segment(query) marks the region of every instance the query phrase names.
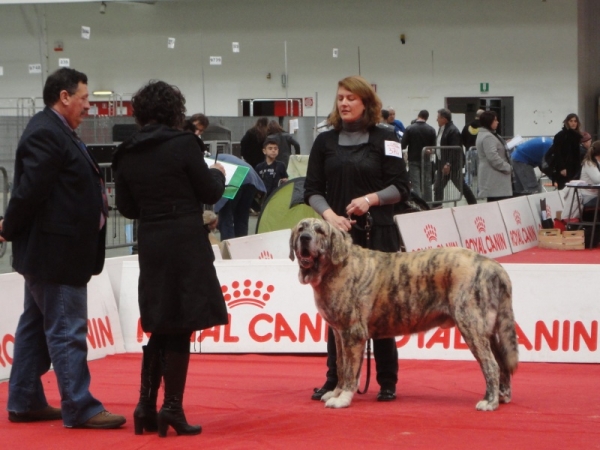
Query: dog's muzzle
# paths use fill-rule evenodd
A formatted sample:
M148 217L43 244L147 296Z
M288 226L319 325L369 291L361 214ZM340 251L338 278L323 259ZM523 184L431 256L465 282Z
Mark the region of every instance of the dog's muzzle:
M304 233L299 236L299 243L298 248L296 254L299 264L303 269L307 269L311 268L314 264L315 260L315 256L312 254L311 249L312 237L309 233Z

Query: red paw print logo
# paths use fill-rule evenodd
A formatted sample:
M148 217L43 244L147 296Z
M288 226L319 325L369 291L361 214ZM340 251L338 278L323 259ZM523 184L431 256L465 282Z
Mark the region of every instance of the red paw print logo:
M242 305L251 305L263 308L271 298L271 294L275 289L273 285L266 285L261 281L256 281L253 286L252 280L244 280L243 283L235 281L229 286L225 285L221 286L225 301L229 308L231 308Z
M485 221L481 216L477 216L474 221L476 228L477 229L479 233L484 233L486 232L486 228Z
M259 256L259 259L274 259L274 256L268 251L265 250L261 252Z
M519 212L519 211L516 210L513 212L513 216L518 226L522 224L521 216Z
M435 227L435 226L429 224L424 227L424 232L429 242L437 241L437 231Z

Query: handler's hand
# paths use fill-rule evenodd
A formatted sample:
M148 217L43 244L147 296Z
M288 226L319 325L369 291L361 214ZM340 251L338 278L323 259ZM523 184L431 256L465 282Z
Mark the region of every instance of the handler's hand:
M369 209L369 204L364 196L353 199L350 203L346 208L346 213L349 215L363 216Z
M567 173L566 169L564 169L560 171L560 174L564 177L568 176L567 175Z
M339 216L332 211L334 210L328 209L323 214L323 219L327 222L334 227L343 231L350 231L352 227L352 224L356 222L345 217Z
M212 169L216 169L223 173L223 175L226 175L224 166L217 162L214 163L214 164L209 167Z

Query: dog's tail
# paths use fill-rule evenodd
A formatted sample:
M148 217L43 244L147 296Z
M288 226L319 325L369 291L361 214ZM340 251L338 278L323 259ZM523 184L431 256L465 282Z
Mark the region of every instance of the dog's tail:
M498 275L499 281L498 291L499 297L497 320L497 332L500 351L506 368L512 373L516 370L518 363L518 342L515 323L514 314L512 306L512 284L506 271L502 267Z

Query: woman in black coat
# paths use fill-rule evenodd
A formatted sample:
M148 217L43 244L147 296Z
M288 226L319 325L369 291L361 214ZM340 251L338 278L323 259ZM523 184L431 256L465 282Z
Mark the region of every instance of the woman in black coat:
M581 169L581 164L582 160L579 149L581 140L580 121L576 114L572 113L567 115L563 123L563 128L554 137L552 149L554 153L554 180L558 185L558 189L564 188L566 182L578 177Z
M178 89L161 81L152 81L137 92L132 100L136 120L142 129L119 146L113 160L116 184L116 202L118 210L126 217L139 220L138 233L138 245L140 272L139 283L139 302L142 330L152 333L147 346L143 348L140 399L134 413L135 434L142 434L144 429L159 432L159 436L165 437L169 424L180 434L199 434L202 427L188 425L181 407L189 362L191 333L195 331L227 323L227 311L214 265L214 256L202 218L202 203L213 204L222 197L225 185L224 168L218 163L209 168L205 162L197 137L191 133L180 130L185 117L185 99ZM164 381L164 403L157 416L156 401L161 375Z

